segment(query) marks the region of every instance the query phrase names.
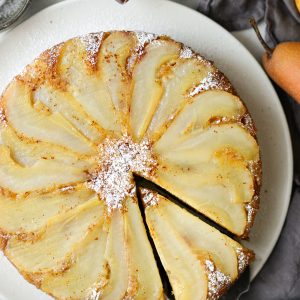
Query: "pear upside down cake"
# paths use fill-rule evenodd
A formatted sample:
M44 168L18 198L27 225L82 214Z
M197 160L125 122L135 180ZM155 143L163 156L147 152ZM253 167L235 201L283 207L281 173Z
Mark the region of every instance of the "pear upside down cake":
M44 52L19 75L13 79L1 97L0 190L0 247L10 261L28 281L56 299L165 299L166 293L162 282L169 281L174 298L191 300L218 299L240 275L254 258L254 253L241 245L236 239L247 238L257 209L260 183L260 156L253 122L246 108L225 76L211 63L181 44L167 37L141 33L117 31L91 34L69 40ZM155 184L157 189L138 185L136 177ZM160 190L173 195L168 198ZM192 208L199 216L191 213ZM175 203L175 197L182 205Z

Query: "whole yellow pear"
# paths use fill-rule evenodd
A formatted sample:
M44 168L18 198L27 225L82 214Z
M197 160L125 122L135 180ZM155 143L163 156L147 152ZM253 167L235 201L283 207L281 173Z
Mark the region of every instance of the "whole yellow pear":
M264 68L269 76L284 90L293 98L300 104L300 42L285 42L279 43L273 50L269 47L262 37L257 26L257 24L254 18L250 18L250 23L254 29L259 40L266 51L263 55L262 60Z
M276 46L271 54L264 53L262 60L264 68L270 77L283 89L293 98L300 103L300 42L283 42Z

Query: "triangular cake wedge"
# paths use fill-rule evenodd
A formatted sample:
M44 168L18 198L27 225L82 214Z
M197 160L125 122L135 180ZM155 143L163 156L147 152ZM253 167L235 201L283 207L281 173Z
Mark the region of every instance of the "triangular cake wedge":
M212 299L218 299L240 275L254 258L253 252L247 249L237 242L231 239L164 197L156 193L146 189L140 189L140 195L145 207L145 214L148 227L161 261L168 275L173 291L176 300L182 300L197 299L201 300Z

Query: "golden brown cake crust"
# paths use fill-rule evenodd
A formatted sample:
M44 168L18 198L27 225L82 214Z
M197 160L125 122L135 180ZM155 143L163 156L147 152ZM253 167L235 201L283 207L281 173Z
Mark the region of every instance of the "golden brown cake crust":
M130 132L121 124L121 129L116 130L103 128L91 122L91 128L98 128L101 133L100 141L110 140L104 154L98 149L93 161L98 163L97 168L84 168L84 179L88 187L96 193L106 197L106 205L112 210L116 208L124 208L120 204L128 197L134 197L136 191L132 173L142 176L151 181L155 173L158 159L152 149L154 143L151 139L138 143L133 139L129 138ZM78 44L78 50L81 54L87 74L101 76L98 64L99 54L104 41L114 32L92 33L82 37L75 38L59 44L43 52L34 62L27 66L21 74L15 77L0 98L0 128L13 127L9 118L8 106L10 88L16 83L26 87L32 93L36 91L45 83L62 92L67 92L70 83L60 76L60 65L64 57L64 52L70 43ZM210 69L208 75L200 82L195 83L186 96L186 102L209 90L222 90L239 97L236 91L227 77L214 66L213 62L209 61L182 44L174 41L170 37L124 31L125 35L132 36L138 40L135 48L130 48L131 56L126 59L126 70L120 65L116 66L121 74L121 82L126 84L132 79L134 66L142 61L147 53L146 47L153 43L166 41L175 44L181 48L180 59L191 58L199 61ZM246 166L253 177L254 186L253 187L254 193L250 203L244 203L244 209L247 216L247 222L244 232L238 237L248 239L257 212L259 208L259 196L262 174L261 160L260 159ZM256 129L252 118L244 103L245 113L234 122L247 131L257 142ZM22 233L13 235L0 228L0 248L5 254L9 240L17 236L20 241L23 237ZM24 277L38 287L42 286L42 279L38 276L41 274L21 271ZM238 271L242 273L247 265L254 259L254 253L249 250L241 250L240 257L246 264ZM44 142L34 137L27 137L14 130L19 139L23 139L28 143L37 145ZM211 125L233 124L233 121L215 117L208 120ZM76 186L76 182L68 185L64 184L39 190L46 193L58 188L62 189ZM123 176L125 172L131 173L123 187L123 182L116 185L119 176ZM15 197L19 194L0 186L2 194ZM122 154L118 165L113 165L112 157L118 151ZM108 171L116 173L113 184L109 186L107 177ZM109 54L104 58L108 62L118 59ZM135 163L129 163L122 158L128 154ZM166 72L173 66L166 63L162 72ZM130 113L130 108L125 108L123 112L119 112L122 119L122 114ZM41 111L46 114L51 111L42 106ZM83 160L92 155L84 153L81 157ZM111 201L109 197L114 197L118 203ZM156 205L150 201L144 205ZM33 238L26 233L25 239ZM19 269L18 265L9 258L12 263ZM66 149L61 144L59 150ZM52 160L47 156L44 160ZM224 294L226 288L219 293ZM28 192L21 193L22 197Z

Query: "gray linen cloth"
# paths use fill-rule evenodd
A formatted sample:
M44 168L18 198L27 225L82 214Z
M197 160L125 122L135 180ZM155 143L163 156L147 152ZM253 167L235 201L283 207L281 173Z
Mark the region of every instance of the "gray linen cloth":
M293 193L286 221L280 237L274 250L267 262L259 274L252 283L250 291L241 297L242 300L300 300L300 105L286 95L283 91L276 87L287 117L292 137L294 152L294 160L295 168ZM263 19L266 23L266 39L272 48L278 43L284 41L300 41L300 15L293 0L199 0L173 0L182 4L187 5L205 14L229 30L238 30L249 28L248 18L253 15L258 22Z

